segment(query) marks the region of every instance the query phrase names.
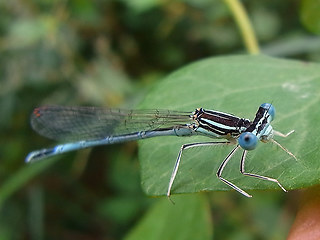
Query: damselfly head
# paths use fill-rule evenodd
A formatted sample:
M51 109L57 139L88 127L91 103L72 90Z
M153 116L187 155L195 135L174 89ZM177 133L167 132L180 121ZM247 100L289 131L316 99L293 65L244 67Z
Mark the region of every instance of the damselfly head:
M241 147L246 150L254 150L256 147L258 143L258 139L256 135L251 132L245 132L241 133L238 139L238 142Z
M274 106L272 104L268 103L264 103L259 106L267 110L267 114L271 115L270 116L270 123L273 119L274 121L276 111L275 110Z

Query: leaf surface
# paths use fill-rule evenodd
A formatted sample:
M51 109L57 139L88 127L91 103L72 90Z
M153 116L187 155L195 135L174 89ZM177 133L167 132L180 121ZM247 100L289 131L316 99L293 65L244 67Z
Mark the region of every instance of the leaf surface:
M180 110L193 112L195 108L201 107L231 113L237 116L246 118L253 119L258 108L263 102L270 102L274 105L277 112L272 125L275 130L286 133L293 129L295 133L286 138L275 136L275 139L297 156L298 162L272 143L260 143L255 150L249 152L246 162L246 171L278 179L287 190L305 187L319 183L320 159L320 117L319 110L320 88L320 64L280 59L264 56L248 56L247 55L210 58L194 63L176 71L155 86L142 103L140 107L147 110L151 108ZM182 144L189 143L216 140L211 138L201 136L185 137L178 137L168 136L139 141L139 155L141 167L141 178L144 191L149 195L165 195L178 152ZM216 177L216 172L220 164L234 146L224 146L220 147L201 147L185 151L171 193L187 193L203 191L216 191L231 189ZM241 175L239 171L241 152L240 150L230 161L223 172L223 176L244 190L251 189L279 189L277 184Z
M133 230L124 240L154 239L152 240L172 239L176 240L193 239L203 240L212 239L212 223L211 221L209 204L207 198L203 195L191 195L187 196L180 196L174 197L175 205L171 204L167 199L161 199L155 204L152 207Z

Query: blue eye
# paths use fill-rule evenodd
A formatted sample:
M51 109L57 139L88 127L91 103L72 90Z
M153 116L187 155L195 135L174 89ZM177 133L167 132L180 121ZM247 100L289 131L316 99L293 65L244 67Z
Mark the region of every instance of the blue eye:
M258 140L257 136L250 132L245 132L241 134L238 139L238 142L241 147L246 150L252 150L256 148L258 141Z
M261 107L265 109L268 109L268 112L271 117L271 121L273 120L275 116L275 111L276 113L275 109L272 104L268 103L264 103L260 105L262 106Z

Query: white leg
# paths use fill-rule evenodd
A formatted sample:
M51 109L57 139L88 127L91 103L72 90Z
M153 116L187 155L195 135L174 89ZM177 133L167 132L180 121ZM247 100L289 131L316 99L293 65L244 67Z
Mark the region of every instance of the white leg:
M243 195L247 197L252 197L252 196L240 188L236 186L236 185L225 179L221 177L223 170L226 165L231 158L240 147L238 144L228 155L223 161L220 166L216 174L219 179L229 186L237 191Z
M284 147L279 143L273 139L269 140L273 143L274 143L278 146L284 151L291 156L297 161L298 161L294 154L292 153Z
M206 142L196 143L186 144L182 145L178 154L178 156L173 169L169 183L167 192L167 196L170 200L170 197L172 186L176 176L179 166L182 154L184 150L196 147L208 146L219 145L223 145L231 143L229 141L225 141L223 142Z
M285 192L287 192L287 191L280 183L277 179L272 178L255 174L251 173L246 173L245 170L245 161L247 153L247 152L248 151L244 150L241 160L240 168L240 172L244 175L257 178L264 180L271 181L277 183L280 188Z
M273 131L274 135L282 137L285 137L283 138L287 137L294 132L296 131L294 130L292 130L286 134L284 134L278 131L274 130Z

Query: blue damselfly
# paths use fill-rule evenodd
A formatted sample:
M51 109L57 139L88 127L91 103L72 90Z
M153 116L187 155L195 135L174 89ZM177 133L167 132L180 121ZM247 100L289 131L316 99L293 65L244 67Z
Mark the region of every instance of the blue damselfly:
M273 130L271 123L275 116L275 109L272 104L264 103L259 108L253 121L226 113L213 110L206 110L202 108L198 108L193 113L188 112L164 110L122 110L108 109L93 107L78 107L46 106L40 107L35 109L31 117L31 124L34 130L40 134L48 138L60 141L69 141L69 143L60 144L52 148L43 149L31 152L26 158L26 162L32 162L40 160L63 153L80 149L102 145L113 144L159 136L180 136L203 135L211 138L220 139L220 141L202 142L191 143L182 145L179 152L170 178L167 192L167 196L170 196L172 187L179 167L182 154L185 150L196 147L206 146L227 145L232 144L236 146L233 149L222 162L219 167L216 174L219 179L240 193L247 197L252 196L231 182L222 177L223 170L236 151L242 148L243 150L240 167L240 172L244 175L261 179L277 183L280 188L286 192L286 190L277 179L252 173L245 172L245 162L248 151L255 149L259 141L274 143L291 156L296 159L293 154L273 139L274 135L286 137L295 131L293 130L286 134Z

